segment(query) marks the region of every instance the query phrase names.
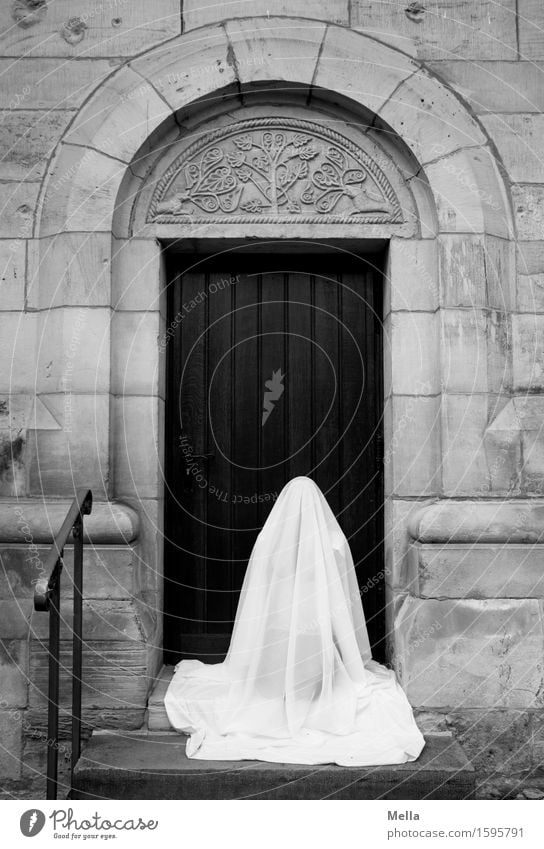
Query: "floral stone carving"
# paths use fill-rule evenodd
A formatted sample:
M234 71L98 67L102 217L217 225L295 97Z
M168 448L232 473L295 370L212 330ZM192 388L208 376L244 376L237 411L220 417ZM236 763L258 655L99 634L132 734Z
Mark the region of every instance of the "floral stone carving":
M149 208L148 221L168 223L220 221L255 222L305 222L309 223L359 221L366 223L401 223L403 218L399 202L389 181L377 164L366 152L338 133L310 121L264 118L244 121L214 131L193 144L172 163L158 183Z

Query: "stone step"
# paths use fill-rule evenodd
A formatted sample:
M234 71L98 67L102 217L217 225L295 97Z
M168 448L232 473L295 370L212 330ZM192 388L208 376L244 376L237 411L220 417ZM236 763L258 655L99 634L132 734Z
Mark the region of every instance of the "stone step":
M173 730L165 710L164 701L165 694L174 672L174 666L170 666L164 665L149 697L147 709L147 726L149 731L171 731Z
M362 768L330 765L315 766L248 761L208 761L187 759L185 752L185 736L172 732L108 732L93 733L75 769L71 799L386 799L399 800L472 798L475 784L475 774L460 745L448 734L427 735L425 749L416 763Z

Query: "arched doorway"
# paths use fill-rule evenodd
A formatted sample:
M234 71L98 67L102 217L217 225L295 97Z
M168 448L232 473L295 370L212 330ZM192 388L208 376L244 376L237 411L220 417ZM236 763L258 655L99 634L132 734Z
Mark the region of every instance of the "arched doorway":
M363 117L349 124L335 107L309 108L292 93L289 106L282 105L282 97L247 93L243 108L194 117L190 130L167 148L148 174L134 218L136 229L157 228L171 236L162 242L166 265L166 328L160 343L166 352L165 555L165 651L169 662L192 656L218 661L227 650L241 585L253 543L284 483L300 474L312 477L324 491L351 544L376 658L385 657L385 576L383 560L383 402L382 329L387 236L412 234L416 219L413 201L393 160L378 143L365 137ZM218 238L190 238L213 228Z

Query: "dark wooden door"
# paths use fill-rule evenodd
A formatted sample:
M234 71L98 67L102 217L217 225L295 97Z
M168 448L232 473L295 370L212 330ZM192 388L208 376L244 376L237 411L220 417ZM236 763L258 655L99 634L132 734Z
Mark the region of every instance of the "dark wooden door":
M195 656L207 661L220 660L227 650L241 586L253 543L284 484L297 475L308 475L321 487L351 545L375 658L383 659L384 607L382 546L381 375L381 280L376 257L345 259L345 254L286 255L233 252L214 259L171 255L170 259L168 326L165 593L165 645L167 662Z

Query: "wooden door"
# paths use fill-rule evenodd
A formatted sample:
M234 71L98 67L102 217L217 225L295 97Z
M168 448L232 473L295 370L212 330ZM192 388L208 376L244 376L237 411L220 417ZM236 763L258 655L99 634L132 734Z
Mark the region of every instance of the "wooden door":
M384 615L381 428L382 414L381 359L381 280L376 257L344 259L345 255L250 254L240 251L213 258L170 256L168 327L165 594L165 645L167 662L195 656L208 662L221 660L228 646L240 590L252 546L283 485L297 475L308 475L320 486L349 541L357 571L374 657L383 659Z

